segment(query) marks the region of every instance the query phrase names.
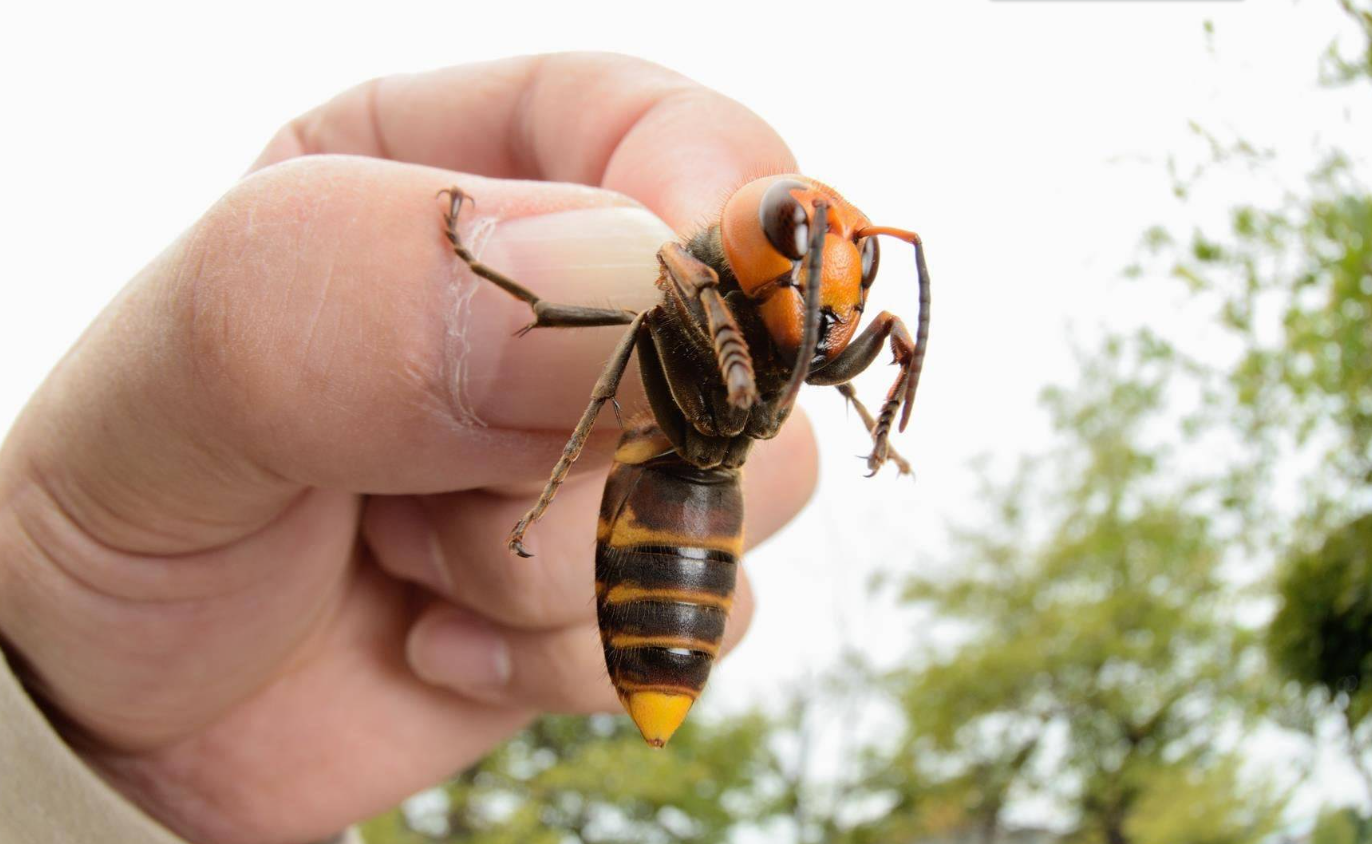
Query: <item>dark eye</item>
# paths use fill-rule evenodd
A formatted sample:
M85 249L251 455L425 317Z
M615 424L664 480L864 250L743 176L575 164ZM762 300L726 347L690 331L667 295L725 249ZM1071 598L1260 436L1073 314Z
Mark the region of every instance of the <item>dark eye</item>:
M859 245L861 260L861 285L865 288L870 286L873 282L879 265L880 255L876 236L871 236L862 239Z
M805 254L809 237L808 217L804 207L790 192L797 189L804 189L804 185L797 181L788 179L776 181L764 194L759 205L759 216L762 229L771 245L780 253L791 260L801 260Z

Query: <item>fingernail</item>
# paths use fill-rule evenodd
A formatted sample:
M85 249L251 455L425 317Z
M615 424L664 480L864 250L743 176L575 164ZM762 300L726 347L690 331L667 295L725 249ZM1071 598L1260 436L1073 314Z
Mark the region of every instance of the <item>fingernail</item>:
M424 681L460 692L480 695L498 691L508 684L512 674L512 662L508 643L494 628L482 620L459 611L450 611L438 616L424 619L412 630L407 643L407 657L413 671Z
M451 596L455 595L455 585L436 531L427 511L413 496L380 496L370 499L364 523L376 550L393 558L392 569L403 572L406 577L417 580L444 595Z
M657 251L665 243L676 238L674 232L650 211L634 207L611 207L557 212L496 222L481 250L481 260L491 266L497 267L546 298L554 298L559 291L592 291L597 304L635 309L649 306L660 297L652 281L658 274ZM586 301L584 293L572 301Z

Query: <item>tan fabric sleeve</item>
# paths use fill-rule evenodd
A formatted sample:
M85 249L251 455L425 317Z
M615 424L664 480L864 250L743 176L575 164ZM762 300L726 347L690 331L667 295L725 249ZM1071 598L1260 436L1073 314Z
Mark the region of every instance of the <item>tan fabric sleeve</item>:
M0 651L0 844L187 844L155 822L108 785L65 744L25 692ZM363 844L355 829L337 838L339 844Z

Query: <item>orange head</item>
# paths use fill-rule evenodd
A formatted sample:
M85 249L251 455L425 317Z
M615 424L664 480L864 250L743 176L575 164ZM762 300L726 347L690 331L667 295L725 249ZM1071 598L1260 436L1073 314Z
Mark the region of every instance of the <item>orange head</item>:
M846 347L859 324L867 293L878 268L879 254L875 236L859 236L860 231L871 226L868 218L828 186L799 175L780 175L753 180L738 190L727 200L721 219L720 234L725 256L743 292L758 303L758 310L775 345L785 353L794 355L802 344L805 322L804 272L802 265L812 234L815 201L824 200L828 206L820 297L820 332L815 362L831 360Z

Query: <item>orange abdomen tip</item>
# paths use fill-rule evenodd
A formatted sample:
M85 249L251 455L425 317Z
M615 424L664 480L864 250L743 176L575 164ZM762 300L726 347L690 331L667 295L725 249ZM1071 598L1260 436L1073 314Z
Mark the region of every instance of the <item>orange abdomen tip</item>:
M695 699L686 694L675 694L656 691L637 691L627 695L623 700L626 709L647 743L658 748L663 747L683 722Z

